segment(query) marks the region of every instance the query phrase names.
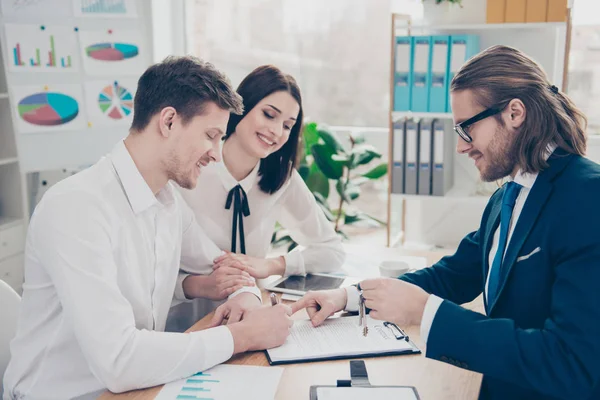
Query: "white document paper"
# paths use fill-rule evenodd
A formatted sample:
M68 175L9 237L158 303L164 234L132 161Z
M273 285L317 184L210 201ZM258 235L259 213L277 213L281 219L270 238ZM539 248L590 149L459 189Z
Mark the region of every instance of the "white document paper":
M322 387L317 389L317 395L319 400L337 400L341 399L346 400L363 400L367 398L371 398L379 400L416 400L418 399L413 389L409 387L375 387L371 388L367 387Z
M295 321L290 334L284 344L277 348L266 350L272 362L330 358L342 356L356 356L388 353L392 352L417 351L413 344L403 339L398 339L391 327L385 325L384 321L375 320L367 317L369 332L367 336L363 336L358 316L327 319L320 327L313 327L312 323L308 320Z
M251 393L251 398L257 400L273 400L275 396L280 379L284 368L274 367L242 366L234 365L218 365L206 371L199 373L188 378L166 384L159 393L155 400L168 400L209 399L213 400L246 399Z

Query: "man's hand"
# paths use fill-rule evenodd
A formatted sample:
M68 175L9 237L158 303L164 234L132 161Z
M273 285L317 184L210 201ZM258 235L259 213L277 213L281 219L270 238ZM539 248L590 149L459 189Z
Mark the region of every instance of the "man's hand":
M265 259L253 257L243 254L238 254L227 252L225 254L214 260L214 265L213 267L215 271L224 267L231 268L235 268L248 273L253 277L259 279L266 278L272 275L284 275L286 266L284 257L280 257L269 259Z
M226 299L229 295L246 286L255 286L255 283L248 273L237 268L227 267L223 267L213 271L210 275L206 276L199 275L193 276L191 275L184 279L183 284L183 288L185 295L189 298L195 298L202 297L214 300L221 300Z
M343 288L338 289L308 292L306 295L291 306L293 313L305 308L313 325L315 327L321 324L326 319L335 313L344 309L346 305L347 299L346 290Z
M294 321L290 320L291 310L289 306L283 304L279 304L274 306L264 306L253 310L248 313L244 320L238 323L227 325L231 332L234 340L234 354L255 350L262 350L277 347L283 344L288 336Z
M227 324L232 324L241 321L249 311L259 308L262 303L255 294L247 292L239 294L226 302L217 308L211 322L210 327L215 327L221 324L224 319L228 319Z
M388 278L377 278L366 280L360 283L366 307L371 308L370 316L375 319L389 321L397 324L401 326L420 325L424 309L428 299L429 294L419 287L410 283L398 279Z

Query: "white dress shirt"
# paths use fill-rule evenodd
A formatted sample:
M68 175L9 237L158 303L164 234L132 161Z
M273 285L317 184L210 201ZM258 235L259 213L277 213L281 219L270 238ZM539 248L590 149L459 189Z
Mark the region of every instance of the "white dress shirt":
M181 190L182 195L195 214L196 219L210 238L220 249L230 251L232 242L233 206L230 210L225 208L227 197L230 190L239 184L244 190L247 196L250 213L243 221L245 236L246 255L265 259L270 249L276 221L289 231L290 235L303 249L297 248L284 256L286 264L285 275L304 275L308 272L330 272L339 269L346 257L340 239L316 202L313 195L296 170L280 190L272 194L264 193L259 186L259 163L246 178L239 182L231 175L224 163L213 163L205 168L199 177L197 187L193 190ZM196 272L185 265L183 269L194 273ZM239 253L239 229L238 231L237 248Z
M514 179L515 182L522 186L515 203L512 214L507 239L507 244L510 244L510 239L528 196L537 178L538 174L524 174L519 170ZM438 309L444 299L434 295L429 295L423 314L420 329L420 336L426 345L428 337L434 319ZM493 264L493 260L498 250L499 243L500 225L494 233L492 245L488 257L490 269L486 280L485 293L486 299L488 289L490 272ZM359 293L355 286L346 287L347 297L347 304L345 309L348 311L358 311ZM507 245L504 251L506 254Z
M155 196L142 177L124 144L120 141L109 155L88 169L56 184L45 194L32 217L27 237L25 255L25 279L17 334L11 345L12 358L5 375L5 399L66 399L107 388L116 392L151 386L182 378L220 363L231 357L234 346L232 335L226 326L188 334L162 332L177 284L177 297L184 300L177 270L182 259L202 273L211 273L212 259L220 253L195 222L193 214L170 183Z

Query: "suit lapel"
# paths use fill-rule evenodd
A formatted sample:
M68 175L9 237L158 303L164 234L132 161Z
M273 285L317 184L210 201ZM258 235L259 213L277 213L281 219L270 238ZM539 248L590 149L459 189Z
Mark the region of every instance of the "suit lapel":
M502 188L495 202L492 206L485 228L484 243L484 250L482 263L483 269L483 282L484 292L490 266L489 265L489 255L493 240L494 234L499 225L502 199L504 188ZM486 310L488 310L487 297L488 296L484 295L484 305Z
M511 270L523 245L546 203L553 189L553 185L552 181L557 174L564 169L571 157L563 154L558 149L548 161L550 165L548 169L540 173L529 194L525 203L507 247L502 266L499 287L496 297L489 306L489 316L502 292L508 279Z

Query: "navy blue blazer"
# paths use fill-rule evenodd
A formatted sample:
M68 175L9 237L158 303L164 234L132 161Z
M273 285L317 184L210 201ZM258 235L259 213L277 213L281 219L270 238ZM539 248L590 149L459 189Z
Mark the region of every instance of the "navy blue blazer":
M514 230L503 261L498 296L490 305L485 301L486 316L458 306L473 300L483 292L490 265L488 259L494 233L499 224L501 203L504 187L492 195L483 214L479 229L463 239L454 255L445 257L431 267L403 276L403 280L416 284L428 292L444 299L433 321L428 338L426 356L484 374L479 399L600 399L600 165L576 155L568 155L558 150L548 159L549 167L539 174L529 194Z

